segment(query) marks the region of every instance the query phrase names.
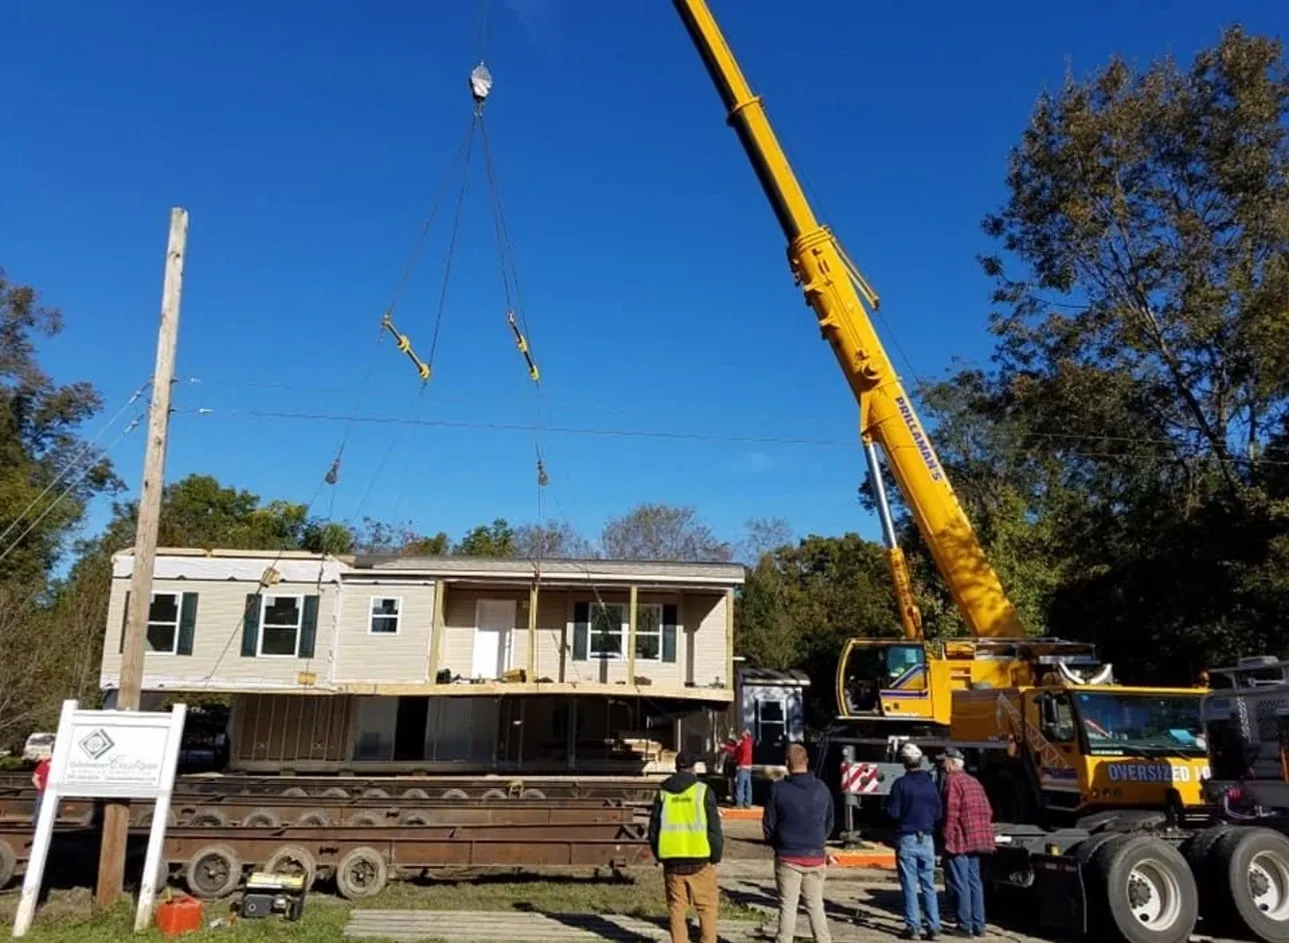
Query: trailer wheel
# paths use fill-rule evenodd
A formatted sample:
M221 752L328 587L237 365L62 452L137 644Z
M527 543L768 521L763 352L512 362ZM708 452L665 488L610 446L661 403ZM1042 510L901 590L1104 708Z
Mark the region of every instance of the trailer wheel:
M194 827L224 827L228 825L228 818L222 810L214 809L199 810L192 816L187 824Z
M258 808L251 811L243 820L241 824L245 827L274 828L280 827L280 819L276 813L270 809Z
M284 790L280 795L285 798L302 798L308 796L308 792L304 788L296 786L298 787L290 787Z
M268 873L303 877L305 890L311 889L317 877L317 866L315 857L306 847L295 844L288 844L279 847L273 852L263 866L262 870Z
M520 798L523 800L544 800L546 797L543 791L539 789L534 788L532 789L526 789L521 792Z
M151 808L139 815L138 824L141 827L148 827L152 824L155 813L155 808ZM176 827L177 821L175 813L171 808L167 813L167 827L172 828Z
M430 798L428 793L424 790L419 788L412 788L402 792L402 798L410 800L427 800Z
M242 860L233 849L224 844L212 844L200 848L189 860L185 873L185 881L190 891L198 898L209 900L222 898L232 892L240 882L242 867Z
M17 869L17 857L13 849L7 840L0 840L0 889L7 887L14 877Z
M381 818L376 813L370 812L360 812L347 820L346 824L353 827L375 827L381 825Z
M442 798L446 800L469 800L469 794L464 790L457 788L447 789L442 795Z
M430 813L422 810L413 810L403 814L398 821L400 826L428 826L430 823Z
M481 797L482 801L504 801L508 799L508 794L503 790L494 788L485 791Z
M1289 839L1275 831L1263 828L1239 828L1228 831L1212 852L1210 864L1212 880L1209 886L1220 895L1214 903L1219 911L1259 940L1269 943L1289 943Z
M385 789L379 788L368 788L361 793L360 798L367 799L389 799L389 794Z
M337 867L335 876L337 888L340 894L347 899L352 900L374 897L383 891L388 881L388 866L379 852L374 848L363 846L351 851L343 857Z
M324 798L348 799L349 795L348 791L340 787L329 787L320 794Z
M301 814L295 821L296 826L309 827L330 827L333 823L329 814L321 809L310 809Z
M1093 912L1093 919L1099 921L1106 936L1116 933L1129 943L1183 943L1193 931L1198 917L1196 883L1185 859L1171 844L1147 835L1120 835L1105 843L1094 854L1092 862L1097 884L1095 891L1101 905Z

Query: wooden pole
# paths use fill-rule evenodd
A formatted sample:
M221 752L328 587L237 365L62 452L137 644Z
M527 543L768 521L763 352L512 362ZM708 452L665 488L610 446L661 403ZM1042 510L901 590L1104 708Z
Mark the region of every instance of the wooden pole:
M139 710L144 667L146 627L150 607L153 572L157 544L180 306L180 298L189 214L177 206L171 212L160 319L144 466L139 505L128 613L117 702L117 710ZM112 904L122 891L129 816L129 803L117 801L106 804L97 885L97 903L104 907Z

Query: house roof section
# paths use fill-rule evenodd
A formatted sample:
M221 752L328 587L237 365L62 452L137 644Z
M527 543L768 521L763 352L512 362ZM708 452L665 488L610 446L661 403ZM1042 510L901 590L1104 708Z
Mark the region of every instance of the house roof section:
M357 570L411 572L448 579L489 578L531 579L538 571L542 577L559 578L560 582L615 583L627 584L632 582L705 584L736 587L744 582L744 568L739 564L687 562L546 559L539 562L527 559L462 557L456 556L424 557L360 556L353 561Z
M741 667L737 669L740 677L744 684L762 684L786 686L809 686L811 682L808 675L803 671L795 669L787 670L780 670L750 667Z
M213 579L258 580L270 564L287 581L331 581L347 576L379 579L382 573L399 579L420 578L469 581L531 580L536 573L543 579L567 585L625 585L635 584L734 587L744 583L744 569L740 564L720 563L608 560L542 560L447 556L401 557L385 555L333 555L294 551L266 551L184 548L158 548L154 576L164 579ZM116 578L128 577L132 572L133 550L128 548L113 555L113 573Z

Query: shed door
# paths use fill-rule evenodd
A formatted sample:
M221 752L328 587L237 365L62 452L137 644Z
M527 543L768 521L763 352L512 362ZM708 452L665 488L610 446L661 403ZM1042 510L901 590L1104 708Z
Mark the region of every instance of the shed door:
M783 765L787 742L785 701L779 699L770 699L756 701L755 762L759 765Z

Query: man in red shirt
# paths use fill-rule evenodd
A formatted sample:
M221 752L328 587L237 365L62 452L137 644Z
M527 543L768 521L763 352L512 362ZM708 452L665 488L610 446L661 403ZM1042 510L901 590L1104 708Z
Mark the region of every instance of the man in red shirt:
M995 847L991 807L980 782L964 770L964 755L954 746L944 751L946 782L944 789L944 871L948 888L956 899L958 928L961 933L981 938L985 933L984 899L979 855L993 852Z
M51 757L44 757L37 762L32 777L32 783L37 791L35 807L32 820L33 826L38 822L42 801L48 782L51 761Z
M753 741L751 731L745 728L739 740L726 747L726 751L733 759L736 768L735 777L735 807L740 808L749 808L752 803L752 782L751 778L753 758Z

